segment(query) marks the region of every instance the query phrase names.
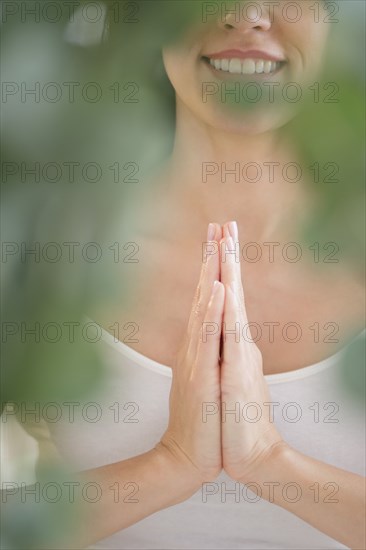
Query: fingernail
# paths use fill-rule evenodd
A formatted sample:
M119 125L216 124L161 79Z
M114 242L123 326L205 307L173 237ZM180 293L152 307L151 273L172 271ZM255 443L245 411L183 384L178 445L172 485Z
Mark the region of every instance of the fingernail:
M215 235L216 231L216 228L214 224L210 223L208 226L207 239L207 241L211 241L214 240Z
M238 231L237 222L235 221L231 221L228 226L229 228L230 233L232 237L235 242L238 241Z

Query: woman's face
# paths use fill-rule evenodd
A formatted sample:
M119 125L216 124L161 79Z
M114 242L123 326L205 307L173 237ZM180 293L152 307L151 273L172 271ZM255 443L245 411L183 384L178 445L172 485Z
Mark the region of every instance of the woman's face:
M282 126L293 116L301 100L311 97L309 87L315 81L321 67L329 25L323 3L278 1L234 2L231 7L229 2L212 2L202 3L201 21L187 32L180 42L166 47L163 51L164 64L169 78L176 92L177 97L199 120L213 127L232 132L256 134Z

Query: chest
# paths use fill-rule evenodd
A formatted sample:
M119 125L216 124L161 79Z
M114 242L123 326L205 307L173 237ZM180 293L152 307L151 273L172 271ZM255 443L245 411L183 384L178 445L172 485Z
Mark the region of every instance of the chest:
M242 279L246 299L249 324L240 329L242 338L253 339L262 353L265 375L298 369L318 362L337 351L345 344L349 331L361 331L363 327L363 289L354 283L333 264L328 268L313 269L305 261L293 262L281 260L271 261L274 257L262 255L261 261L254 262L242 254ZM185 251L155 247L145 249L140 261L134 267L128 285L128 304L116 303L115 312L108 312L102 323L104 327L118 326L120 340L137 351L165 365L171 366L187 325L192 301L201 268L201 251L199 247Z

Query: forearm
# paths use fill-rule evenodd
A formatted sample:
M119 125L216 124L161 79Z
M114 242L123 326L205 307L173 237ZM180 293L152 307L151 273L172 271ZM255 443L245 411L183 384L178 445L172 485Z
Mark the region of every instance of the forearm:
M202 481L191 467L166 451L163 445L159 444L154 449L136 457L94 469L74 473L66 472L63 468L55 470L51 465L46 473L33 485L5 483L5 488L2 492L3 511L10 523L20 515L24 518L24 522L37 520L34 536L39 548L69 549L84 548L134 524L153 513L186 500L198 490ZM60 498L53 498L57 486Z
M83 518L76 544L80 547L85 547L120 530L127 528L153 513L183 501L190 497L199 488L199 481L191 478L191 473L183 470L184 466L154 449L146 453L124 461L80 473L77 478L84 484L90 482L97 483L101 490L101 496L97 503L83 503L80 511ZM75 548L75 540L72 543Z
M285 445L280 445L273 451L273 458L265 463L255 475L255 480L261 488L263 498L289 511L324 533L353 549L366 549L365 538L365 479L361 476L342 470L309 457Z

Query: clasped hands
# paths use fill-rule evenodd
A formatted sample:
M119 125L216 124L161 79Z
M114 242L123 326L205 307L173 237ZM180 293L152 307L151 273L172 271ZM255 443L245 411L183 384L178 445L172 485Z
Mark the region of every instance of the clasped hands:
M273 456L285 444L268 414L270 398L263 372L261 352L251 338L243 338L243 326L248 332L248 326L238 249L239 245L237 223L229 222L222 227L217 224L209 224L207 246L211 244L216 253L210 254L203 263L199 282L193 302L187 330L175 362L169 403L170 411L168 427L157 447L169 455L201 483L211 481L217 477L223 468L233 480L245 483L259 477L261 468L267 467ZM248 407L247 414L242 415L244 407Z

